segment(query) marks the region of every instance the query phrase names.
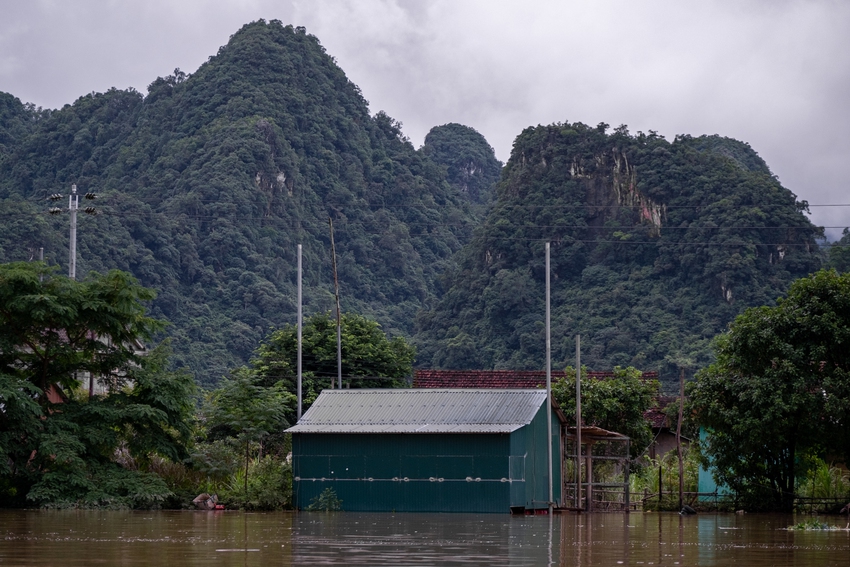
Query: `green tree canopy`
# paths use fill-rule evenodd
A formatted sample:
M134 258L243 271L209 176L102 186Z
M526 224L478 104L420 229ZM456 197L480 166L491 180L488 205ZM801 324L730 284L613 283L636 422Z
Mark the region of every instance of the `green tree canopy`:
M343 313L341 338L343 379L347 387L400 387L411 376L415 350L403 337L388 338L377 322L355 313ZM329 313L319 313L304 320L302 332L302 359L304 412L325 386L330 387L337 376L336 319ZM287 391L296 393L297 348L297 329L293 324L272 332L257 350L257 356L252 362L258 373L262 383L269 386L281 380ZM294 414L287 417L294 422Z
M225 378L220 386L209 394L204 413L207 427L211 437L228 437L244 448L245 461L244 489L247 495L250 446L251 442L260 442L268 436L279 432L289 425L286 416L294 411L296 401L294 395L284 390L280 381L271 387L260 386L257 374L249 368L243 367L234 371L229 378Z
M169 345L160 345L143 357L135 353L140 341L160 326L158 322L146 316L141 302L154 296L152 291L142 287L128 274L115 271L103 276L94 274L81 283L54 274L41 264L0 264L0 489L9 502L59 506L150 506L166 498L170 491L158 476L143 471L152 454L177 461L187 456L194 384L188 372L168 370ZM81 375L94 374L107 390L107 395L89 397L81 385Z
M124 383L132 366L141 361L134 348L137 341L150 338L153 333L162 328L163 324L147 316L142 302L155 297L154 291L143 287L129 274L115 270L105 275L93 274L83 282L53 275L54 270L37 263L19 263L0 265L0 372L24 379L45 392L53 383L68 390L79 386L78 376L83 372L93 373L117 388ZM39 397L42 407L48 403L46 397Z
M626 368L614 367L614 377L603 379L588 379L587 368L582 366L582 420L587 425L592 425L627 435L631 438L631 454L633 458L640 456L653 440L651 427L644 417L644 413L652 407L660 386L658 380L643 380L641 371L631 367ZM567 419L575 423L576 397L575 368L567 367L565 376L556 381L552 386L553 396L560 406Z
M717 338L714 344L717 361L697 374L695 382L689 385L690 406L699 423L710 432L704 449L707 460L713 466L717 480L737 491L750 506L786 510L792 509L796 478L807 473L810 456L850 458L850 275L824 270L794 282L786 296L778 300L776 306L751 308L737 317L728 331Z

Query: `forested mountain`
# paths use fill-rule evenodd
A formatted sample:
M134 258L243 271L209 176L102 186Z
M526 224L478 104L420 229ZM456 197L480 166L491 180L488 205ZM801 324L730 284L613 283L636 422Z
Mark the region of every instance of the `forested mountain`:
M840 272L846 272L850 271L850 230L845 228L841 239L836 242L837 246L831 246L828 251L829 255L829 262L828 266L834 268Z
M31 125L37 117L34 109L26 107L16 98L9 94L0 92L0 158L12 152L16 144L32 130Z
M469 127L451 123L433 128L418 151L403 135L400 124L382 112L371 115L366 100L312 35L277 21L249 23L191 76L181 72L153 81L144 95L131 89L88 94L59 110L41 110L0 92L0 262L33 259L44 246L46 262L67 270L68 217L47 215L49 194L67 193L74 182L82 193L97 192L99 216L79 215L78 274L122 268L159 292L151 314L169 320L176 364L190 368L201 384L211 384L248 359L271 328L295 321L296 244L304 244L305 315L323 312L334 306L328 219L333 218L343 309L377 319L390 334L412 337L419 350L418 367L531 369L543 367L544 242L552 242L554 367L572 363L574 334L583 334L583 363L596 370L632 365L672 379L680 362L699 368L709 361L708 341L748 306L772 303L792 282L818 268L823 258L814 240L822 233L803 215L807 205L782 186L748 144L718 136L678 137L670 142L656 135L568 123L528 128L517 137L509 162L502 168L484 137ZM836 252L833 265L846 265Z
M382 112L371 116L365 98L311 34L276 21L247 24L191 76L176 70L173 75L153 81L145 95L131 89L92 93L57 111L42 111L2 93L0 101L0 261L31 259L43 245L47 261L67 270L68 215L46 216L48 194L67 193L74 182L82 193L97 192L98 217L80 214L78 232L78 278L91 270L125 269L159 292L151 314L168 319L177 364L191 369L199 382L210 384L247 359L272 327L295 321L296 244L304 244L305 314L330 310L333 296L328 218L333 218L343 310L352 310L377 319L390 334L412 334L416 312L435 295L438 276L470 236L496 162L484 138L467 128L454 136L472 149L468 164L481 162L488 178L472 172L465 189L446 178L455 172L443 149L455 142L443 140L417 151L401 132L401 125ZM426 157L433 145L434 159Z
M470 127L454 123L432 128L425 138L422 152L430 159L446 168L448 181L472 202L485 207L492 201L494 184L498 182L503 164L496 159L493 149L482 135Z
M545 241L551 241L553 357L555 368L573 362L574 335L582 334L583 363L596 370L621 365L661 371L662 378L675 379L677 364L701 367L709 361L709 341L747 306L772 304L794 279L818 269L822 260L815 239L823 233L802 213L808 207L777 181L761 158L747 144L716 136L695 138L680 135L672 143L653 133L632 135L624 126L610 132L607 125L562 124L528 128L518 137L498 185L495 205L446 278L447 291L434 308L420 315L418 326L419 366L453 368L542 368L544 360Z

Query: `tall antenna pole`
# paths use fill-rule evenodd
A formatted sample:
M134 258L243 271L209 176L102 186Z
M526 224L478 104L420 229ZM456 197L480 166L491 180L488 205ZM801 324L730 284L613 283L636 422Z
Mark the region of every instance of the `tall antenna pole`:
M298 243L297 250L297 419L299 422L302 414L302 245Z
M581 346L580 335L576 335L576 448L576 453L577 457L576 461L576 481L575 508L581 508L581 496L582 458L581 454L582 448L582 440L581 429L582 425L581 402L581 360L580 356L581 350Z
M76 184L72 184L72 193L69 197L70 227L69 260L69 279L75 279L76 267L76 239L78 202L79 198L76 192L77 189Z
M547 416L547 430L548 434L547 441L548 470L547 475L548 481L548 510L550 517L553 512L553 466L552 443L552 405L551 382L551 344L550 321L551 286L550 279L550 243L546 242L545 246L546 282L546 310L545 315L546 339L546 366Z
M336 302L337 328L337 380L338 388L342 390L342 369L341 346L341 316L338 279L337 274L337 270L332 220L329 216L330 233L332 252L332 263L334 279Z

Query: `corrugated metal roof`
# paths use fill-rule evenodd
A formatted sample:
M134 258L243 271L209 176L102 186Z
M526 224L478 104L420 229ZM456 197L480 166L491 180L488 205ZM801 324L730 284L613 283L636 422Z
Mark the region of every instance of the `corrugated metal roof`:
M547 398L543 389L357 389L353 390L324 390L297 425L286 431L293 433L509 433L530 423Z

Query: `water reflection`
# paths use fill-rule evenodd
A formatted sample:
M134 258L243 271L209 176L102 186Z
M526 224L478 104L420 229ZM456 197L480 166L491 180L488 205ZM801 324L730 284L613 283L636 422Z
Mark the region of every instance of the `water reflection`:
M780 529L800 520L789 516L704 514L685 518L676 514L649 513L511 517L498 515L306 513L174 512L0 511L0 564L19 565L246 565L482 565L503 566L691 565L816 566L850 564L850 532L793 532Z

